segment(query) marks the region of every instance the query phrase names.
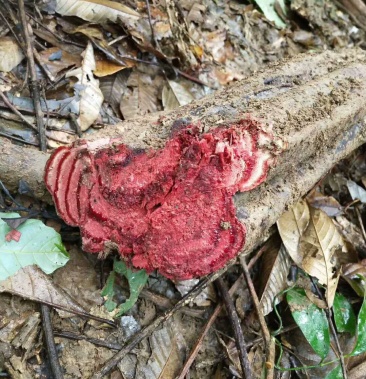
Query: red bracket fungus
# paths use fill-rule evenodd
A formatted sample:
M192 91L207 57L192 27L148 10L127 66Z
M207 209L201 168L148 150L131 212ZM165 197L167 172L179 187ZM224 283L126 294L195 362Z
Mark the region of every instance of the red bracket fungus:
M52 195L58 212L67 224L80 227L84 250L93 253L101 252L112 243L127 262L138 268L143 268L150 272L155 269L168 278L179 280L202 276L221 268L241 250L245 242L245 228L236 217L232 196L238 191L249 191L265 180L269 166L274 163L277 151L270 128L251 118L247 118L225 127L221 126L201 135L197 125L189 125L175 132L160 150L137 151L127 146L117 139L91 142L81 140L70 147L59 147L47 162L45 176L46 186Z

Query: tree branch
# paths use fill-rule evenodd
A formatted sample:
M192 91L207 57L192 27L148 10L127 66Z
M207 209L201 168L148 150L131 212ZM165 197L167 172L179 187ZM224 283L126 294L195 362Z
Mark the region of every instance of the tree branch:
M271 169L267 181L253 191L237 194L235 198L238 217L247 227L245 251L249 251L263 239L264 234L283 212L290 205L303 195L337 162L366 141L366 53L360 50L352 49L337 53L329 51L318 54L304 54L272 66L252 77L246 79L193 103L172 112L162 112L123 122L115 126L109 126L88 137L89 140L120 136L125 143L133 147L146 148L155 148L163 145L170 134L171 128L185 121L200 122L205 131L220 124L240 119L248 113L264 122L273 124L274 133L286 141L289 147L278 159L277 166ZM43 182L43 170L48 155L31 148L21 147L13 144L5 139L0 139L0 178L9 189L16 189L21 178L27 181L37 197L49 201Z

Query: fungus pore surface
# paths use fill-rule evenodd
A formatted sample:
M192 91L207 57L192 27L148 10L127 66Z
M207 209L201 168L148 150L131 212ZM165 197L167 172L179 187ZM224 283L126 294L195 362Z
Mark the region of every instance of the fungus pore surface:
M174 132L163 149L142 151L131 148L117 139L91 142L80 140L70 147L60 147L53 153L46 166L45 177L46 186L52 195L58 212L67 224L80 227L84 250L93 253L103 252L110 245L116 246L124 259L135 267L145 269L149 272L156 269L166 277L179 280L202 276L221 268L241 250L245 242L245 227L237 219L232 196L238 191L247 191L255 187L265 180L269 166L274 162L276 150L270 128L251 118L247 118L225 127L219 127L201 135L198 125L190 125Z

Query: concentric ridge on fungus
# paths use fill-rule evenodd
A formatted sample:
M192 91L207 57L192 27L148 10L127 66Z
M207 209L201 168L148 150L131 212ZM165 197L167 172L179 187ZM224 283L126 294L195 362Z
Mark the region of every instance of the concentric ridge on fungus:
M175 132L162 149L142 151L134 150L116 139L91 142L80 140L70 147L59 147L46 164L45 182L54 199L58 213L68 224L80 227L84 250L93 253L102 252L108 243L113 242L118 248L120 254L135 267L143 268L149 271L156 269L168 278L179 280L202 276L221 268L241 250L245 242L245 228L236 217L232 196L235 192L251 190L265 180L269 166L273 163L278 149L273 143L273 136L269 127L265 128L259 121L248 118L224 127L219 127L201 135L197 125L189 125Z

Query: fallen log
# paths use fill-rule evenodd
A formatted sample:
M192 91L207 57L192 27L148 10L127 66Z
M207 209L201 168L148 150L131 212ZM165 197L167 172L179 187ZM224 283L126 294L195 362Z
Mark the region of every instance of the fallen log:
M318 54L306 54L275 64L255 75L193 103L172 112L163 112L123 122L115 126L107 126L86 139L91 140L120 136L124 143L134 148L155 148L162 147L170 135L172 128L183 123L200 123L204 132L223 124L228 124L248 114L264 123L273 124L274 134L287 142L287 149L278 158L277 165L271 169L267 181L252 191L235 194L235 203L239 220L246 225L247 233L245 251L251 250L261 239L266 231L290 205L304 194L337 162L366 141L366 54L360 50L345 50L338 53L329 51ZM0 178L10 190L15 190L20 179L25 180L33 191L35 197L50 201L43 183L43 172L48 155L31 148L27 148L15 145L1 137L0 155Z

